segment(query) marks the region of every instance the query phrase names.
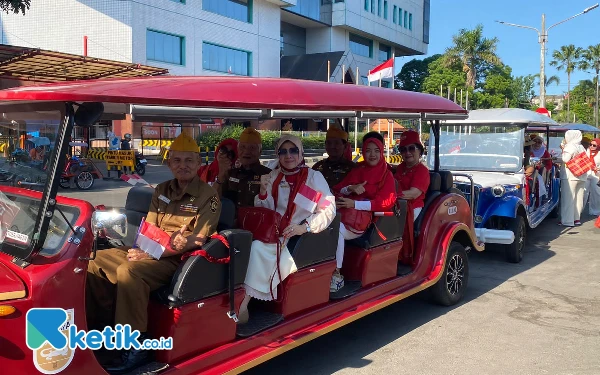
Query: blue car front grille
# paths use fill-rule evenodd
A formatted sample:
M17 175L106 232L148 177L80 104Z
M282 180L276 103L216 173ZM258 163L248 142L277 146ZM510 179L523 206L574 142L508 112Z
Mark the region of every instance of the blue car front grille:
M466 199L469 204L471 201L471 185L468 183L457 183L455 182L454 186L464 194ZM478 200L480 191L480 187L476 184L474 187L474 196L473 203L474 201L475 213L478 204Z

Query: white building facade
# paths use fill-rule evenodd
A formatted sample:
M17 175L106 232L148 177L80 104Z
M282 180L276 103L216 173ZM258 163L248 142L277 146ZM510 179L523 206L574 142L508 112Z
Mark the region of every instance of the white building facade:
M1 14L1 43L38 48L126 62L138 63L166 68L174 75L238 75L272 77L281 76L283 62L287 57L330 53L344 51L343 58L333 62L330 79L341 81L341 65L353 74L358 67L360 84L365 82L368 70L391 57L426 54L429 40L429 0L168 0L35 0L26 15Z

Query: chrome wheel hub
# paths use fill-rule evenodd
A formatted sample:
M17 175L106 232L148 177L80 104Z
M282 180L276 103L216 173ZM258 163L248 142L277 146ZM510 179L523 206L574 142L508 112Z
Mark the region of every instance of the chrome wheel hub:
M464 262L461 256L456 254L449 260L446 279L447 287L448 292L453 295L457 294L461 289L463 284L464 278L464 269L465 267Z

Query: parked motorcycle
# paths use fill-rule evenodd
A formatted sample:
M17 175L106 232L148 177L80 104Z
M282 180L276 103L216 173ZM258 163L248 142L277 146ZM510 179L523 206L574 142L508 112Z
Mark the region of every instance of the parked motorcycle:
M138 175L142 176L145 174L147 161L145 157L140 153L136 151L135 154L135 171Z

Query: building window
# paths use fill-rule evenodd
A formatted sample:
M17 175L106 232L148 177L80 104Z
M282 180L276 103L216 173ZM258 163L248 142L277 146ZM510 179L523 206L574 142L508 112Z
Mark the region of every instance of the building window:
M382 1L380 0L376 1L378 2L377 7L378 5L377 14L380 18L381 17L382 7Z
M430 18L430 0L426 0L424 1L423 22L423 42L427 44L429 44L429 40Z
M403 12L402 8L399 8L398 17L398 25L402 26L402 16Z
M380 43L379 46L379 57L378 55L379 61L386 61L390 59L391 57L391 47Z
M366 11L369 11L370 0L365 0L364 7Z
M321 5L319 0L306 0L297 3L297 5L285 8L287 10L294 13L299 14L314 20L320 21L320 16L321 8L320 10Z
M411 12L409 15L409 19L408 26L409 30L412 30L412 18L413 16Z
M376 7L375 1L377 0L371 0L371 13L375 14L375 5Z
M203 0L203 10L207 11L240 21L250 23L252 22L252 0Z
M382 80L381 83L381 87L386 88L390 88L391 84L391 82L390 81L386 81Z
M247 76L251 75L250 65L251 53L244 51L203 42L202 49L203 57L203 69L221 72L238 75Z
M407 28L408 24L408 13L405 9L404 14L404 28Z
M146 56L148 60L158 61L180 65L184 65L185 61L184 56L184 44L185 38L181 36L147 29L146 38Z
M372 40L353 34L350 34L349 41L351 51L356 54L362 56L372 58L373 56L373 44Z
M368 77L366 76L361 76L362 83L365 85L369 86L370 84L368 80Z
M397 22L397 7L395 4L393 7L393 23L396 24Z
M388 20L388 4L387 0L384 0L384 4L383 8L384 12L384 19Z

